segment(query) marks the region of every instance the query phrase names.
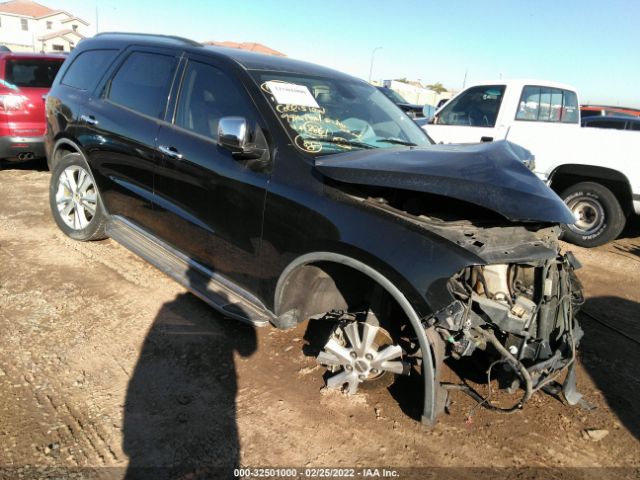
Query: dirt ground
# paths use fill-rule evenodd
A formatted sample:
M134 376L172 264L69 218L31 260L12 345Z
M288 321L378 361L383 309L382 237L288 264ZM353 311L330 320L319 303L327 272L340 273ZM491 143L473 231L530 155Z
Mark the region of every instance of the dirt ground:
M507 417L476 407L470 423L466 419L475 402L460 393L454 393L452 409L431 429L417 422L418 391L402 384L391 392L363 392L351 398L337 392L323 390L322 370L302 352L304 327L286 333L269 327L256 330L223 318L173 281L111 240L81 244L64 237L51 219L47 200L49 173L37 164L0 170L0 478L33 478L58 472L59 478L141 478L146 471L150 478L229 478L234 465L253 467L356 467L356 476L367 476L363 468L395 467L398 478L477 478L482 472L493 478L640 478L640 460L640 229L637 220L617 242L590 251L568 245L585 267L578 272L587 296L585 311L607 323L608 327L582 315L585 333L578 373L578 388L596 409L570 408L551 396L538 393L522 412ZM585 433L587 429L605 430L604 438L593 440ZM308 476L321 476L321 471L307 471Z

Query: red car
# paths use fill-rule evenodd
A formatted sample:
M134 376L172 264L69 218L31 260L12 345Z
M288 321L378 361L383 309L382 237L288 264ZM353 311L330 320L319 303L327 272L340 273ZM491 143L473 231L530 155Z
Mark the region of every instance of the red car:
M65 57L60 55L0 52L0 161L19 161L45 157L43 138L45 131L45 97Z

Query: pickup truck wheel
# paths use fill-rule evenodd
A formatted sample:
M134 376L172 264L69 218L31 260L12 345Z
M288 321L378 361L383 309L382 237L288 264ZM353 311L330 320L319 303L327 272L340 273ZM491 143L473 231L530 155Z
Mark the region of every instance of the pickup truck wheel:
M623 230L625 223L625 217L621 207L614 194L607 188L597 183L591 182L581 182L570 187L562 192L561 197L575 216L577 222L572 225L565 225L563 239L574 244L588 248L602 245L616 238Z
M362 322L349 322L345 325L339 325L332 334L317 358L318 363L327 367L332 375L327 378L327 388L342 389L349 394L355 394L360 386L367 388L381 388L390 386L395 380L396 375L408 374L410 365L402 360L403 350L399 345L395 344L387 331L383 328Z
M82 156L77 153L71 153L66 155L56 163L51 176L49 193L50 207L55 221L59 228L68 236L74 239L82 241L97 240L106 238L105 232L106 214L102 206L100 196L95 182L87 164Z

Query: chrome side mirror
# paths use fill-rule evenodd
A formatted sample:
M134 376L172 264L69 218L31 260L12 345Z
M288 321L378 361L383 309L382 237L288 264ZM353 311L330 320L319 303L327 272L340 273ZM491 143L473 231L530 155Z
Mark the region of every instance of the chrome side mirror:
M248 133L247 122L244 117L230 116L221 118L218 123L217 140L218 145L229 150L234 153L244 153L248 145Z

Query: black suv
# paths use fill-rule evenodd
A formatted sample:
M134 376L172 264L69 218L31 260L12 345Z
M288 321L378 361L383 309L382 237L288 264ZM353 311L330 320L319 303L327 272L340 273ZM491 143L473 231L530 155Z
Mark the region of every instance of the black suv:
M56 223L67 236L84 241L111 237L180 282L225 316L252 324L290 328L304 321L319 363L328 368L327 385L354 393L360 385L386 385L405 374L422 378L423 422L432 424L445 405L447 389L458 388L480 399L473 389L445 384L439 380L444 358L483 358L507 365L497 371L518 394L512 411L568 368L565 395L575 402L573 366L581 331L573 315L581 293L573 274L574 257L559 255L559 224L574 221L564 203L526 168L527 152L507 141L467 146L432 145L421 129L375 87L339 72L295 60L199 44L182 38L132 34L101 34L80 43L62 67L47 98L47 152L51 175L50 204ZM504 410L487 400L483 405Z
M608 115L604 116L591 116L582 118L581 123L582 127L590 127L625 130L640 130L640 117L617 115Z

